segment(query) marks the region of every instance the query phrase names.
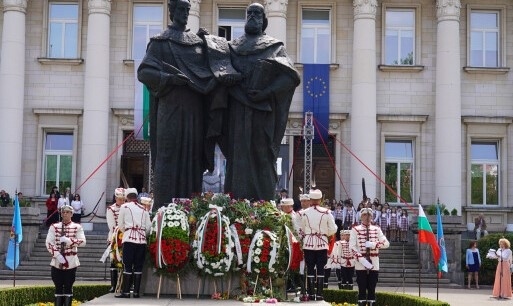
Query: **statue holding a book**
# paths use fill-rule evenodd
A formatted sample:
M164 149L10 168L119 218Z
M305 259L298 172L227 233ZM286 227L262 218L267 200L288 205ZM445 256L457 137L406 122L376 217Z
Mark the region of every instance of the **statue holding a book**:
M274 199L276 184L278 179L276 167L280 146L286 127L290 105L295 89L300 83L300 78L285 50L283 43L274 38L267 36L264 32L267 26L267 19L262 4L254 3L248 6L244 35L229 42L231 60L231 64L242 76L242 80L234 86L228 88L229 94L227 110L223 119L223 131L219 144L227 162L226 166L225 191L230 192L237 198L244 198L256 200L269 200Z

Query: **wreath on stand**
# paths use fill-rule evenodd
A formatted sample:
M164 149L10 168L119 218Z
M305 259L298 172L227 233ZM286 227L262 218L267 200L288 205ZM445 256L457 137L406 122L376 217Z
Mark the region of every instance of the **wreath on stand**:
M181 297L179 274L187 264L189 259L189 255L191 248L189 242L189 226L187 213L183 210L181 206L174 203L160 208L153 219L149 242L149 248L150 258L156 271L160 276L158 293L161 285L162 275L176 275L177 279L178 295Z
M234 246L230 230L230 223L229 218L221 213L223 208L215 205L209 205L210 211L203 216L197 229L196 236L193 242L193 251L195 263L198 269L209 275L216 277L224 276L230 269L234 254L232 250Z

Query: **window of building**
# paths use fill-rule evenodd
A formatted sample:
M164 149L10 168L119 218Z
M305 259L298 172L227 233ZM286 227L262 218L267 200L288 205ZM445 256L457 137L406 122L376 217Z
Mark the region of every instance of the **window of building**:
M66 187L72 187L73 148L73 134L70 132L46 132L44 138L44 142L43 146L44 150L43 155L43 194L49 194L53 186L58 186L60 190L65 190Z
M415 32L416 18L415 9L403 8L405 9L391 8L387 8L385 12L385 37L384 42L385 48L385 65L415 65Z
M164 8L162 4L140 3L134 3L133 8L133 18L132 41L132 59L137 60L142 60L146 52L147 45L151 37L161 33L164 27L163 22L163 12Z
M499 152L499 143L495 141L472 141L471 146L471 205L498 205L499 197L499 171L500 167Z
M413 152L414 144L412 140L402 140L386 139L385 142L384 152L385 156L385 181L388 186L404 200L409 203L413 203L414 191L414 150ZM403 202L396 195L387 188L385 190L385 201L392 203L398 203Z
M331 9L303 8L301 12L301 33L300 42L301 62L305 64L327 64L331 63L331 53L332 49L331 42L332 33L331 26Z
M67 2L53 1L48 3L48 30L47 53L49 58L65 58L70 59L79 57L78 49L79 50L79 2Z
M500 28L500 12L492 10L471 10L470 17L470 55L470 66L475 67L500 67Z
M218 35L225 38L230 41L243 35L246 18L246 9L241 7L242 8L219 8L218 15Z

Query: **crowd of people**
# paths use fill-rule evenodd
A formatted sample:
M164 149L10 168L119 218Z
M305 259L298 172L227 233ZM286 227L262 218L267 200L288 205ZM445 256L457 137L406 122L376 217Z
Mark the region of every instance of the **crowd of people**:
M62 207L69 206L73 208L72 215L72 221L76 223L80 223L82 215L84 211L84 204L81 199L80 194L77 193L73 194L70 187L66 188L64 193L60 194L58 186L54 186L51 190L49 196L46 201L47 212L47 216L45 220L46 227L50 227L53 223L60 222L60 217L61 217L59 213Z

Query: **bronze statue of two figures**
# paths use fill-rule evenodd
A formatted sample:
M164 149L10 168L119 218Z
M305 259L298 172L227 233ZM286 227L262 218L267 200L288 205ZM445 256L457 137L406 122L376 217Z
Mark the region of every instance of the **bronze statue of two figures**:
M138 69L138 79L150 89L150 143L152 155L152 167L154 174L154 193L156 206L161 206L175 198L186 198L201 192L204 171L213 169L214 148L217 142L226 160L225 192L231 192L234 197L255 200L272 200L275 196L275 186L277 181L276 164L280 144L285 131L291 100L300 78L285 50L283 43L265 34L267 19L262 5L255 3L248 6L245 34L229 42L223 38L207 34L202 30L197 34L187 31L186 26L190 5L188 0L170 0L169 11L172 22L165 31L150 40L145 57Z

